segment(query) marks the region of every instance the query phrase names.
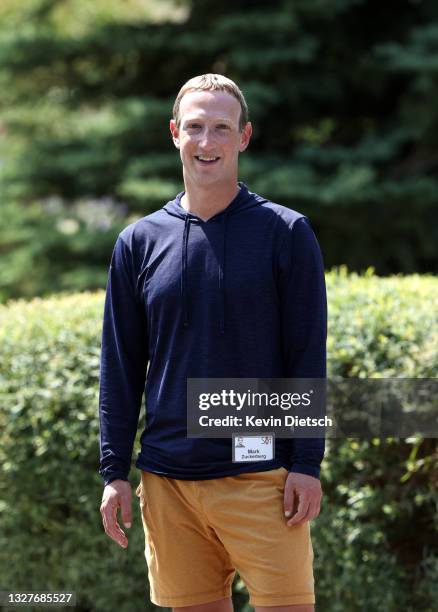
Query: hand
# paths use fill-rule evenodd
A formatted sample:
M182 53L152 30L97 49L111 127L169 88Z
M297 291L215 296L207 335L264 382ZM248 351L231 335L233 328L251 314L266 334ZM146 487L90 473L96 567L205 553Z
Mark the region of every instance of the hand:
M123 548L127 548L128 544L128 540L124 532L120 527L117 521L117 514L118 508L121 508L121 516L124 526L128 528L131 527L132 517L132 497L131 486L129 482L121 479L117 479L105 486L100 507L105 533Z
M320 480L311 476L299 473L289 472L286 480L284 494L284 512L287 519L293 515L295 496L297 497L297 510L293 517L287 522L287 526L298 525L311 520L317 517L320 511L320 505L322 496L322 492Z

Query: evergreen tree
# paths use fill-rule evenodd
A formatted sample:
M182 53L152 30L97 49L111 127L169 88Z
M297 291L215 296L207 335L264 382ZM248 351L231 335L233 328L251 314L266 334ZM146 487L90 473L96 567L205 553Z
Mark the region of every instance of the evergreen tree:
M131 220L154 211L182 189L181 165L167 129L173 101L180 86L190 77L206 72L221 72L237 81L247 97L255 133L249 148L242 157L240 178L254 191L308 215L320 239L327 267L342 264L359 271L371 265L380 273L436 271L438 232L437 132L438 4L419 0L381 3L374 0L283 0L269 2L238 0L225 5L209 0L196 0L167 6L157 17L152 11L163 4L151 2L148 11L132 0L122 9L113 1L90 18L85 0L33 0L24 7L9 0L10 12L4 11L0 36L0 104L2 133L0 186L2 203L18 226L16 240L6 228L0 236L5 270L0 269L3 297L49 291L102 286L106 275L109 252L117 232ZM27 260L35 271L34 283L21 276ZM45 219L45 238L35 218Z

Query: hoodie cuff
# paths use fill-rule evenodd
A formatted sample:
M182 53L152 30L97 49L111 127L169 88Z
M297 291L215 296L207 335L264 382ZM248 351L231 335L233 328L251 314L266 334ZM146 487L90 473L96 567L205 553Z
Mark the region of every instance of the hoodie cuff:
M104 478L104 486L108 485L109 484L113 481L117 479L128 481L130 481L129 480L125 472L114 472L113 474L109 475Z
M291 467L289 468L288 472L298 473L308 475L318 479L320 478L320 466L312 465L307 464L293 463Z

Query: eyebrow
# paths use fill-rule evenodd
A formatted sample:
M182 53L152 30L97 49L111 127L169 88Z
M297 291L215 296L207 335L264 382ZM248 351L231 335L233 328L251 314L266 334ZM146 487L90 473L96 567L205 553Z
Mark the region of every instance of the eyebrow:
M197 121L201 121L204 119L201 117L190 117L186 119L185 119L183 123L185 125L188 123ZM230 124L234 123L231 121L233 120L223 118L219 118L214 120L216 122L220 122Z

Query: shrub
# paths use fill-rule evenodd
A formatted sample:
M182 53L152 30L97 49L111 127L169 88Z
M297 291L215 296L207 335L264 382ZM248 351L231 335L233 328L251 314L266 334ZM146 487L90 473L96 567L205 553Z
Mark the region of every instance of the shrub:
M0 306L0 400L0 590L76 590L78 612L94 611L156 609L149 601L143 534L138 505L133 494L134 518L127 551L110 541L103 530L99 510L103 483L98 471L98 387L103 291L13 302ZM388 611L430 609L437 596L438 563L433 546L436 518L437 448L435 439L342 440L330 439L322 473L324 496L321 516L312 523L318 607L328 612L384 609ZM438 278L421 276L378 278L370 271L363 276L350 275L342 268L327 275L329 309L328 374L355 376L433 377L437 361L437 310ZM245 587L236 578L234 596L238 609L249 609ZM134 463L143 421L143 406L133 459ZM134 468L130 476L134 488L138 484L139 474Z

